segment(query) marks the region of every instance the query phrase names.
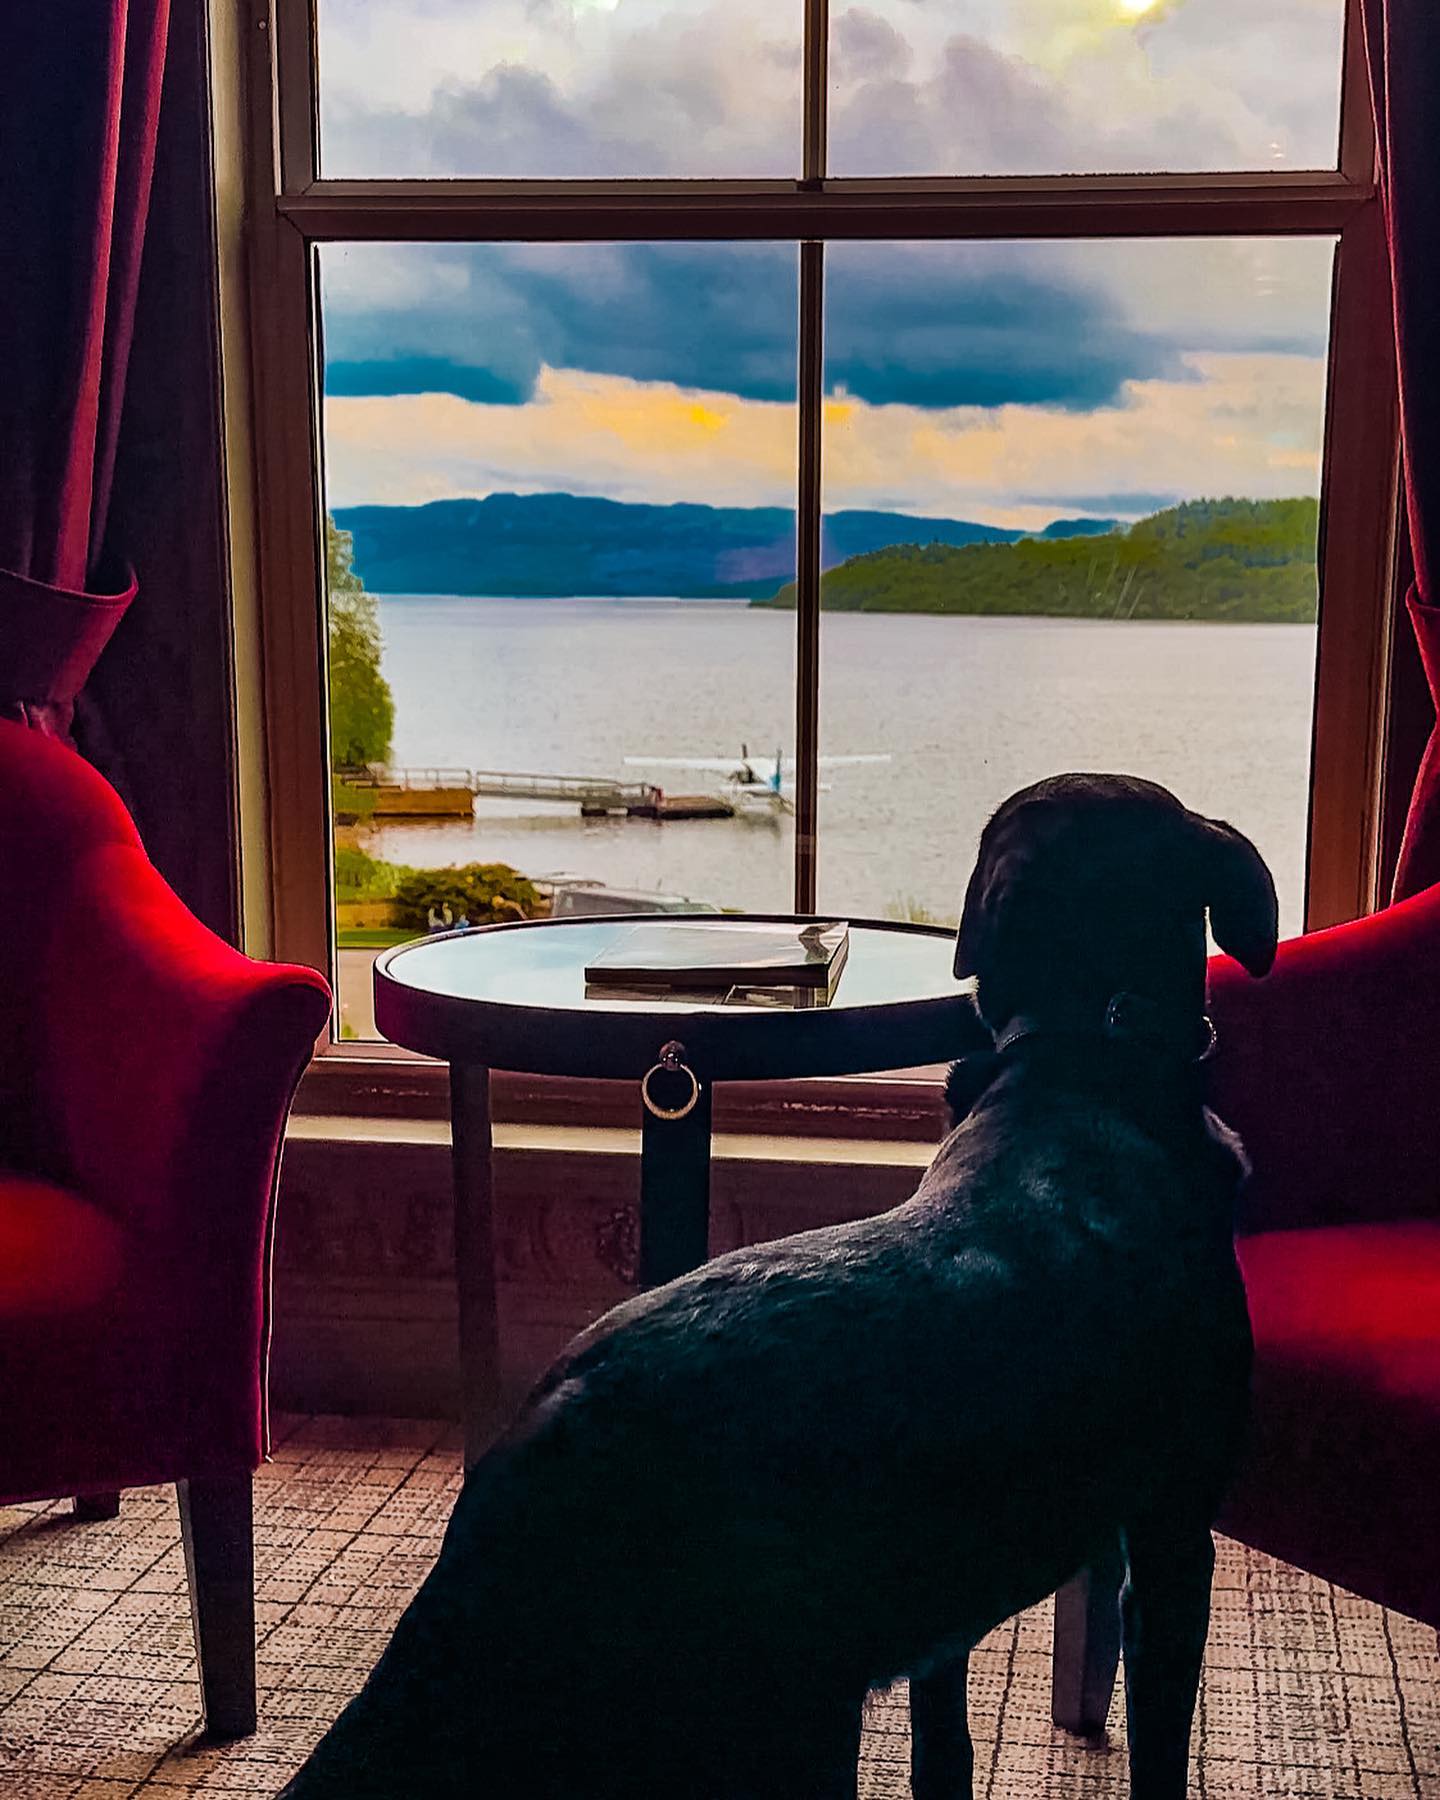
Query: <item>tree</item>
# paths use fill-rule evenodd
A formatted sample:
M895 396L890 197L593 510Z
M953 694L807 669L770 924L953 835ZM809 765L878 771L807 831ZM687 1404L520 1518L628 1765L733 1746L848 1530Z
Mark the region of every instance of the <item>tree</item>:
M328 591L331 761L336 768L386 762L390 756L394 721L394 700L381 668L382 644L377 606L353 566L353 535L337 528L329 514L326 519L326 567Z

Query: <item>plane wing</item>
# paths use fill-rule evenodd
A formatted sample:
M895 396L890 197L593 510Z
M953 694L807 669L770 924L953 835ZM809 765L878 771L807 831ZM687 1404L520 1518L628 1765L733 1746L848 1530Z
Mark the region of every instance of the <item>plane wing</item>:
M776 768L776 760L773 756L685 757L632 755L622 758L626 766L647 767L663 767L731 774L747 764L762 781L772 779ZM832 766L888 763L893 759L889 753L870 753L866 754L822 755L817 759L821 765ZM790 756L780 758L780 766L783 772L794 771L795 759Z
M626 756L623 760L626 766L663 767L730 774L742 767L744 760L738 756L716 757ZM747 760L757 774L773 773L774 758L752 757Z

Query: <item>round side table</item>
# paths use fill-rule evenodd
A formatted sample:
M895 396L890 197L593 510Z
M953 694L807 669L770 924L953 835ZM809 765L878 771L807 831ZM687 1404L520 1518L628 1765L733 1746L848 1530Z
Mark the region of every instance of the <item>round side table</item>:
M656 1285L700 1265L708 1255L711 1102L715 1082L866 1073L948 1060L963 1048L970 987L953 977L954 931L884 922L850 921L847 959L829 1004L793 1007L660 995L635 999L586 988L584 968L622 932L703 926L712 915L631 915L523 922L441 934L384 952L375 963L375 1018L390 1041L449 1062L463 1399L467 1464L479 1454L491 1435L499 1369L492 1194L489 1071L628 1080L643 1086L639 1274L642 1285ZM736 915L713 915L715 926L736 922ZM793 923L789 915L743 915Z

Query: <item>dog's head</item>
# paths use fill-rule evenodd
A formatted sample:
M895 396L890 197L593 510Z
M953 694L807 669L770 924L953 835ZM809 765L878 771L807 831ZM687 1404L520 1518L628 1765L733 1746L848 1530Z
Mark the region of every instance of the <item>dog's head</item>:
M978 1008L996 1032L1015 1016L1102 1020L1107 1002L1118 992L1135 993L1176 1014L1196 1017L1204 1008L1207 911L1215 941L1256 977L1269 971L1277 946L1277 905L1273 881L1254 844L1227 824L1191 813L1165 788L1133 776L1070 773L1047 779L1008 798L984 828L958 931L955 973L978 978Z

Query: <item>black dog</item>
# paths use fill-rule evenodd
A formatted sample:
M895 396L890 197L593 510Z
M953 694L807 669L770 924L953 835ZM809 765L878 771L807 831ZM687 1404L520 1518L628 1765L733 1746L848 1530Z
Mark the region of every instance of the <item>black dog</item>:
M1205 926L1256 975L1268 969L1277 939L1274 887L1254 847L1227 826L1198 818L1153 784L1117 777L1066 775L1012 797L986 827L958 935L957 974L973 974L995 1048L955 1075L968 1107L911 1200L886 1215L736 1252L618 1307L576 1341L538 1386L509 1434L469 1472L438 1560L373 1675L288 1789L289 1800L489 1800L807 1800L854 1795L863 1702L871 1686L951 1666L994 1625L1049 1593L1122 1537L1128 1559L1125 1634L1133 1800L1180 1800L1208 1610L1213 1518L1241 1431L1251 1344L1230 1226L1240 1160L1234 1141L1203 1110L1196 1058L1204 1051ZM959 1724L950 1756L916 1766L917 1792L969 1793L968 1743Z

